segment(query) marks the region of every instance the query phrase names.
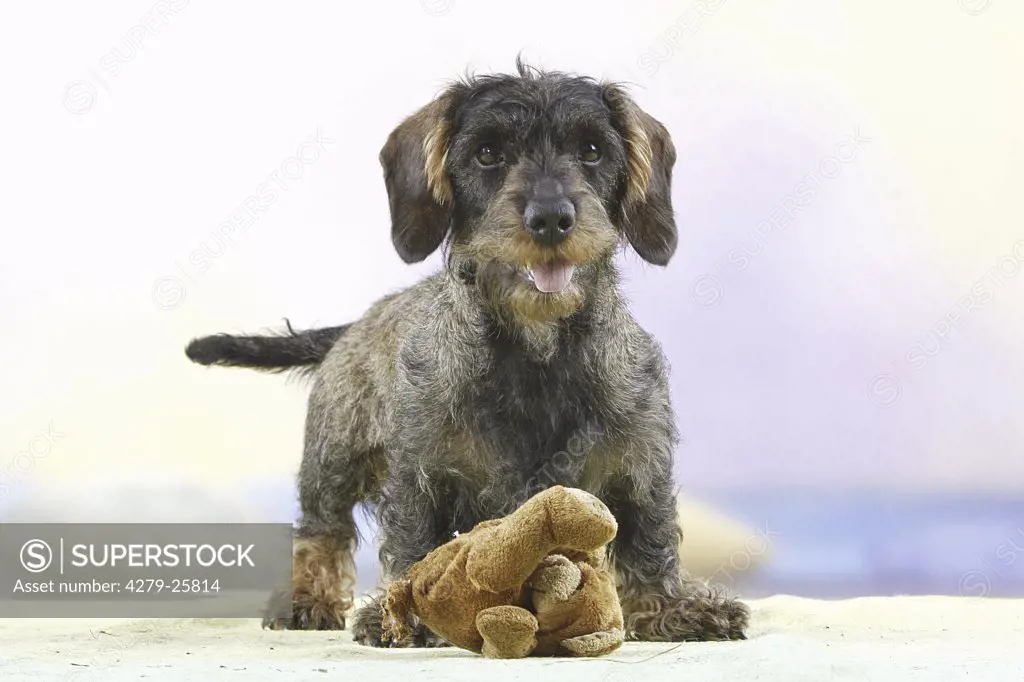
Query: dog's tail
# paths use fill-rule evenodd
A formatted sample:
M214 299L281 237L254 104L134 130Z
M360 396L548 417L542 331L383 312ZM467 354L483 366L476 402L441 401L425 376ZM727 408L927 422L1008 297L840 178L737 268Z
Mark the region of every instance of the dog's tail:
M258 336L238 336L223 334L201 337L190 341L185 351L188 358L197 364L233 367L245 367L267 372L276 373L290 370L309 371L318 366L339 338L350 328L352 324L302 331L295 331L286 319L287 329L283 333Z

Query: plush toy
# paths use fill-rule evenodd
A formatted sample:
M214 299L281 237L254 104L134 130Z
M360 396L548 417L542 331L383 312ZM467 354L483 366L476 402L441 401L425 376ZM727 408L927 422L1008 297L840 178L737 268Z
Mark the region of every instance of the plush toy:
M393 641L409 636L412 615L451 644L494 658L517 658L533 655L599 656L617 649L624 639L623 618L613 575L607 570L605 548L617 531L616 521L606 506L597 498L581 490L556 486L541 492L504 519L485 521L431 552L411 568L406 579L390 585L383 604L386 633Z

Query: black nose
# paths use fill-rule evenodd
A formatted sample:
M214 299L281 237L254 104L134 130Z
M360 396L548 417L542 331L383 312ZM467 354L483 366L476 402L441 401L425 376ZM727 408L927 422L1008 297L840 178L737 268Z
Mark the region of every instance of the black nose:
M565 197L555 199L536 199L528 201L524 214L524 223L526 228L537 242L548 245L554 245L560 243L572 232L575 222L575 209L571 201Z

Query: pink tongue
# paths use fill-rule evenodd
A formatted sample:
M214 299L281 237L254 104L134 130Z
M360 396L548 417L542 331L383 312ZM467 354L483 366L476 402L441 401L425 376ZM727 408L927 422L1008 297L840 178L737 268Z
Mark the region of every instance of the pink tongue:
M542 265L538 265L533 268L534 281L537 289L542 292L547 293L554 293L563 291L570 284L575 267L571 264L549 263Z

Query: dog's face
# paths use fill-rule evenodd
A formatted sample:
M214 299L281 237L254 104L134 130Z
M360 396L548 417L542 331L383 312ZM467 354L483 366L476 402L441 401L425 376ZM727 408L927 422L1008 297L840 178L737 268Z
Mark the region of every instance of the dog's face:
M454 262L471 265L477 283L491 301L511 310L520 321L546 321L569 316L584 304L588 285L622 242L626 241L648 262L665 265L674 252L677 240L670 195L671 173L676 154L666 128L638 108L621 87L563 74L535 72L521 66L517 76L486 76L455 84L393 131L381 154L391 209L393 244L406 262L419 262L450 239Z

